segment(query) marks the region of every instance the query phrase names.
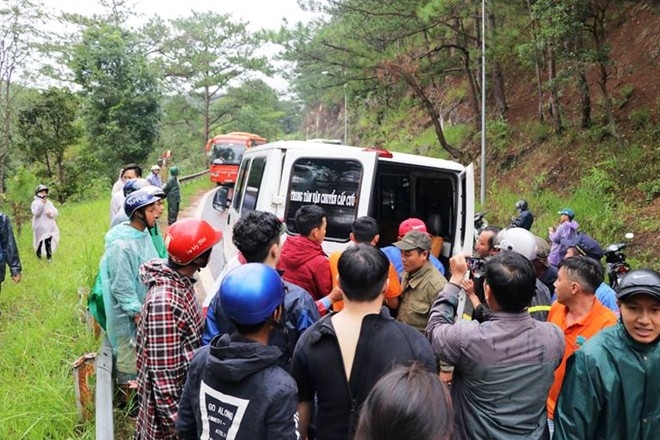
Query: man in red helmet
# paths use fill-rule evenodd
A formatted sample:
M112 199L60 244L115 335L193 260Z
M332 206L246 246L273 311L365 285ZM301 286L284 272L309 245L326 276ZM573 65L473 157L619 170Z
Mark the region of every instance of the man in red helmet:
M185 382L188 369L194 350L200 346L203 323L195 297L193 275L207 265L213 246L221 240L223 234L202 219L186 218L172 224L168 229L165 241L169 259L155 259L145 262L140 268L140 278L148 288L147 296L143 306L137 336L138 393L140 404L134 439L139 440L159 440L176 439L175 424L177 418L178 404Z

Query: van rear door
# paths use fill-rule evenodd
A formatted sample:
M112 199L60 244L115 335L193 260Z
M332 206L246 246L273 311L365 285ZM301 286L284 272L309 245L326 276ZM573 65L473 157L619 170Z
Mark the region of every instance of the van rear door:
M227 225L224 229L223 237L225 261L236 255L238 251L232 241L232 234L233 228L237 221L248 212L254 210L271 211L265 206L268 206L268 187L266 183L279 177L270 175L275 172L279 172L279 167L268 167L267 162L275 163L277 159L276 155L281 154L280 150L274 149L269 151L245 155L239 168L237 181L234 187L231 203L227 213Z
M474 193L474 165L470 164L460 173L459 190L458 194L459 218L457 222L456 239L456 243L461 244L462 248L454 247L454 254L459 253L472 253L474 241L474 206L475 202Z
M329 217L326 236L323 246L326 253L345 248L348 241L352 223L355 218L369 214L369 210L378 157L376 152L354 149L333 148L329 145L319 145L319 149L289 149L286 153L279 192L284 201L284 213L283 218L290 232L296 232L294 219L296 210L303 205L314 204L323 207Z

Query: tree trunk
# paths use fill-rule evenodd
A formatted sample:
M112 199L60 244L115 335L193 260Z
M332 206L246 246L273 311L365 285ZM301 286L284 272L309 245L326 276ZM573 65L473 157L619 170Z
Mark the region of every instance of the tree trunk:
M540 123L545 120L544 115L544 105L542 76L541 61L536 59L535 64L536 81L537 93L537 112Z
M612 135L616 138L620 148L624 147L623 139L619 133L616 120L614 116L612 102L611 98L607 89L607 79L608 75L606 65L603 63L599 63L600 78L598 82L603 98L604 107L611 131Z
M496 107L500 118L505 119L507 108L504 75L503 70L498 59L494 59L490 62L491 70L491 75L493 86L492 91L493 91L492 95L495 100ZM489 23L489 27L488 31L489 35L489 41L495 42L496 26L495 14L492 11L487 13Z
M606 57L601 56L598 61L599 75L598 84L603 97L604 107L612 135L616 138L620 148L624 148L624 144L622 136L618 131L617 123L614 115L612 101L607 88L608 76L609 76L608 65L611 60L609 56L609 49L606 49L606 22L607 10L610 5L610 1L606 1L594 9L592 34L596 48L599 52L607 53ZM616 6L615 2L612 6Z
M471 61L469 57L469 52L465 50L464 55L464 67L470 88L472 105L475 116L475 120L478 129L480 126L480 121L479 117L480 113L480 108L479 89L478 85L477 80L474 76L474 73L471 69Z
M559 100L556 83L557 78L556 75L556 68L554 56L550 49L548 52L548 81L550 93L550 97L549 102L551 115L553 122L554 129L556 133L561 133L563 129Z
M5 189L5 163L10 149L11 139L10 131L11 125L11 110L10 87L10 82L11 74L8 74L4 80L0 80L0 86L3 90L0 90L0 104L2 107L2 137L0 147L0 195L4 193Z
M498 112L499 117L502 119L506 119L506 113L508 106L506 99L504 75L499 61L495 61L491 63L491 73L493 85L493 95Z
M585 72L582 68L578 75L578 88L580 92L580 101L581 123L581 129L588 129L591 125L591 107L590 92Z
M461 52L463 56L464 62L463 66L470 89L471 98L471 104L475 117L476 128L479 129L480 125L479 117L480 113L480 107L479 88L477 79L475 77L475 73L471 69L471 62L469 44L467 37L468 33L464 26L462 21L457 20L456 25L457 30L455 40L456 44L456 48L461 48Z
M537 109L538 117L540 122L544 122L544 101L543 97L542 64L542 54L535 45L534 53L535 51L535 58L534 62L535 70L537 94ZM534 38L536 38L537 29L535 21L532 14L532 9L531 0L527 0L527 5L531 23L531 27Z
M211 104L210 101L211 100L209 88L208 86L205 86L204 91L204 112L203 116L204 124L203 130L204 130L203 150L205 150L206 143L210 138L210 108ZM207 152L203 151L204 155Z
M443 149L449 153L452 158L456 159L460 159L462 155L460 151L448 143L445 138L441 122L441 116L419 83L413 75L403 74L404 78L414 91L421 101L428 114L431 118L438 140Z

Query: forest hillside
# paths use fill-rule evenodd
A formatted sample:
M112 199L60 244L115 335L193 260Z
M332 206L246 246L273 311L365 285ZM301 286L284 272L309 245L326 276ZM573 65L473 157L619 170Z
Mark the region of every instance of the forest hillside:
M526 49L534 21L526 26L517 23L515 33L510 11L499 13L509 26L502 30L492 58L487 61L487 109L486 202L477 209L487 210L490 223L505 226L514 212L514 203L519 198L526 198L538 219L532 231L544 237L547 227L557 223L557 210L569 205L576 210L582 228L604 244L621 240L626 231L637 234L629 253L633 260L658 267L660 263L660 70L660 7L656 1L619 2L592 1L583 3L593 16L582 23L585 51L574 50L572 37L564 35L555 53L556 77L548 81L548 56L538 57L536 67L520 55ZM470 96L469 75L452 75L412 61L408 69L420 78L420 88L410 87L394 99L394 89L390 90L389 107L379 106L376 98L349 83L348 119L351 123L349 141L357 145L377 145L394 150L444 157L451 157L438 139L432 116L425 110L423 102L426 97L438 108L445 140L458 151L455 160L475 163L475 180L479 183L480 145L479 115ZM320 99L309 108L301 130L310 137L342 138L344 112L339 91L331 99ZM497 96L495 69L500 73L502 93L507 99L504 107ZM375 70L383 77L387 75L387 61L380 60ZM298 48L298 57L303 58L314 51L308 44L305 51ZM346 19L347 11L336 9L333 17ZM546 41L536 45L534 51L546 49L549 39L544 33ZM421 77L429 68L433 74L431 80ZM333 86L323 83L318 90ZM584 57L580 63L574 61L579 55ZM403 63L403 55L393 56ZM478 78L478 68L471 76Z

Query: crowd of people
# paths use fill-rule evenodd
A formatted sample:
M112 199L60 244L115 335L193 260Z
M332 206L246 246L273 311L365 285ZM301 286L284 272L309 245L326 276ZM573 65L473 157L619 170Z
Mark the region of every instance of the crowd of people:
M112 207L121 201L121 211L113 211L95 288L99 320L113 346L114 374L122 405L137 418L134 439L281 439L356 440L545 439L653 439L660 433L660 347L660 273L650 269L632 270L613 291L605 282L598 244L580 231L573 209L559 210L560 222L542 238L529 232L534 219L525 200L515 203L519 214L506 228L490 226L478 233L471 256L458 253L449 259L434 254L433 237L422 220L413 217L400 223L396 242L379 249L380 230L377 220L367 216L354 219L347 249L327 256L322 248L329 219L321 206L303 206L294 214L297 234L282 240L286 227L273 213L254 211L244 214L233 227L232 240L239 253L225 264L202 308L195 298L195 273L207 266L214 245L222 240L222 233L202 219L177 219L170 210L164 237L157 225L166 198L180 191L173 167L164 189L155 184L160 169L153 166L148 179L141 179L141 167L130 163L120 174L119 196L113 196ZM57 244L57 234L50 224L50 234L35 235L35 251L49 259ZM40 186L35 192L32 212L53 219L58 211L44 200L49 190ZM20 279L20 266L12 258L13 235L3 235L3 255L13 277ZM0 214L0 228L5 232L7 220Z
M143 263L139 276L149 289L138 320L136 340L139 413L135 439L203 438L276 439L531 439L654 438L660 428L659 379L654 373L660 365L660 274L650 269L634 270L623 279L617 292L604 288L604 271L597 252L581 237L571 209L560 210L560 225L541 238L527 231L534 219L525 202L516 204L521 214L507 228L488 227L479 233L472 256L456 255L442 263L432 253L432 238L422 220L412 218L401 222L397 242L380 250L378 223L368 216L354 219L347 249L327 256L322 249L328 218L319 206L302 206L294 217L298 234L280 243L286 226L273 214L251 210L234 224L232 239L239 252L222 270L201 314L192 306L191 282L170 287L184 273L187 279L208 261L196 252L177 262L170 245L180 239L176 222L168 231L168 261ZM214 244L220 232L207 233L214 238L196 241ZM181 264L193 272L180 272Z

